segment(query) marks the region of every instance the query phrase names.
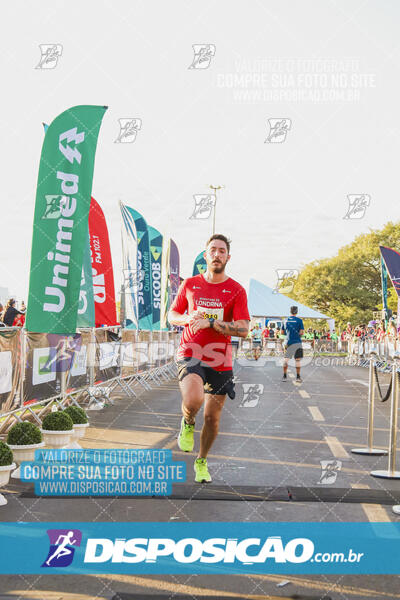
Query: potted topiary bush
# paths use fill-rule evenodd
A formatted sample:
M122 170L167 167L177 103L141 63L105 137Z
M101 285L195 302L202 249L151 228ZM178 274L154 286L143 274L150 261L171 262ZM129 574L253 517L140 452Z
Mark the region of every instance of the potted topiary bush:
M48 413L44 418L42 424L42 432L44 437L45 445L51 448L61 448L65 446L69 443L73 430L73 422L69 415L62 411Z
M0 441L0 488L8 484L11 472L16 466L13 460L13 455L12 451L6 443ZM8 503L4 496L0 493L0 506Z
M71 437L71 441L67 448L82 449L77 439L81 439L84 435L86 430L89 425L88 418L85 411L82 408L75 405L70 405L63 411L69 415L73 422L73 433Z
M28 421L25 421L14 424L8 432L7 439L7 443L12 451L15 462L19 465L24 461L33 461L35 456L35 450L44 446L44 442L42 440L42 434L39 428L34 424ZM11 478L20 478L20 466L12 473Z

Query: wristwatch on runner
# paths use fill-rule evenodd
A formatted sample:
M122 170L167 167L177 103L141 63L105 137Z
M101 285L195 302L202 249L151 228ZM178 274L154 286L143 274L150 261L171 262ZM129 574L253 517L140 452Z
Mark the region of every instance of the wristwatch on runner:
M214 328L214 323L215 319L213 318L209 318L210 328Z

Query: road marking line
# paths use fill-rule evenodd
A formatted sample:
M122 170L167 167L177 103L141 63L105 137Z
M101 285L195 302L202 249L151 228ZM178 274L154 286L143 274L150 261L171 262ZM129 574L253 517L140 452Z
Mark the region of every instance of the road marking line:
M325 421L325 419L317 406L308 406L308 410L310 411L312 418L316 421Z
M87 448L95 448L97 443L99 448L111 448L110 444L115 444L118 448L125 444L130 447L158 447L157 444L162 444L167 438L169 434L158 431L145 431L137 429L113 429L96 427L92 427L85 432L85 436L84 443Z
M311 397L309 393L306 390L300 389L298 391L301 397L307 399Z
M63 592L61 596L59 591L55 591L45 590L39 589L41 590L18 590L15 592L19 595L17 597L22 599L25 598L40 600L44 597L43 595L44 593L47 600L58 600L62 597L66 600L92 600L94 596L94 592L89 594L91 595L80 592L79 593Z
M171 594L181 594L187 596L191 596L194 598L201 598L204 596L216 596L216 592L220 598L231 597L244 599L248 598L252 600L263 600L266 596L260 594L256 595L220 590L215 590L215 588L206 588L160 579L152 579L141 576L124 575L116 574L106 574L102 579L118 582L118 584L127 584L138 586L149 589L154 589L164 593L169 591ZM273 600L282 600L282 596L271 595L267 597ZM139 597L145 594L138 594ZM98 575L93 575L93 577L98 577ZM58 593L58 598L60 597L60 593Z
M362 507L368 519L371 523L380 522L391 522L391 521L385 509L381 505L375 504L361 504Z
M334 424L326 424L326 427L338 428L353 429L358 429L366 431L365 430L365 426L350 425ZM374 427L374 431L379 431L388 432L390 428L378 428Z
M325 436L325 439L331 450L335 458L349 458L349 455L342 444L341 443L336 437L332 436Z
M296 443L322 444L326 444L326 440L309 439L303 438L268 435L262 435L252 434L251 437L255 439L261 439L291 442ZM148 425L140 424L140 427L145 429L164 430L178 433L178 427L169 427L157 425ZM243 437L248 438L248 433L229 432L219 431L218 435L221 436ZM363 441L358 442L343 442L343 446L349 446L353 448L356 444L362 445ZM387 449L387 447L375 445L375 447L382 450ZM176 438L174 438L173 442L170 442L172 447L176 441ZM325 428L334 426L324 424ZM200 433L201 429L199 428L196 432ZM170 446L164 446L164 448L168 448ZM400 453L400 448L396 450ZM365 431L365 428L359 428Z
M380 522L391 522L391 521L386 510L382 505L374 504L366 504L362 503L361 506L368 519L371 523ZM370 489L370 486L366 484L356 483L350 485L354 489ZM395 531L394 527L392 533L394 533Z
M264 464L269 464L294 467L316 469L320 471L321 467L319 464L299 463L291 461L287 461L246 457L231 456L215 454L209 454L207 458L214 459L219 459L225 461L235 461L247 463ZM365 475L369 474L371 469L365 470L350 468L342 468L341 472L354 473ZM196 456L196 452L189 453L178 450L176 450L173 455L188 456Z
M326 583L315 580L310 580L302 577L294 576L290 576L290 580L292 584L309 589L322 590L328 593L336 592L344 597L352 595L358 595L366 597L370 597L375 600L380 597L386 599L389 595L388 593L369 588L362 588L354 586L343 586L333 581L330 581ZM275 581L278 583L282 580L282 576L278 575L264 575L252 574L251 579L270 581ZM400 595L395 593L391 593L391 598L400 598ZM246 577L246 575L235 575L233 576Z
M343 394L337 393L336 391L332 393L324 393L318 392L318 396L322 396L340 398L352 398L354 399L356 397L357 400L361 400L361 399L365 398L365 394L360 392L360 396L355 396L356 395L354 394ZM344 403L343 401L342 404Z
M110 581L115 581L122 584L134 585L146 588L153 589L163 592L167 591L177 593L191 595L200 598L206 595L217 595L221 597L227 596L241 598L249 598L253 600L266 598L265 594L263 595L252 595L235 592L197 587L192 585L178 583L160 579L152 579L134 575L108 574L103 574L101 578ZM380 597L387 598L389 593L369 588L362 588L354 586L344 586L333 581L323 582L308 579L304 577L295 576L291 576L290 579L293 584L306 589L320 590L329 593L335 592L344 596L362 596L375 599ZM250 578L267 582L278 583L282 581L282 575L264 575L252 574ZM282 596L273 596L269 595L270 600L282 600ZM235 577L248 578L247 574L234 574ZM391 598L400 598L400 594L391 593ZM89 577L94 578L99 576L95 574L89 574Z
M182 413L172 413L155 411L151 410L150 416L156 415L159 416L178 417L182 418ZM145 411L134 410L133 412L136 414L145 414L149 416L149 410Z
M369 383L364 381L365 380L355 379L349 379L351 380L346 380L346 382L353 382L358 383L367 387L369 386Z

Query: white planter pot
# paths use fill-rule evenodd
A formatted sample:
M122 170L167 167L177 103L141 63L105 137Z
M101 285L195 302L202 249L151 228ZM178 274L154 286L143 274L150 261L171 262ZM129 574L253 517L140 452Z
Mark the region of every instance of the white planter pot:
M44 446L44 442L39 442L41 443L26 445L14 445L8 444L13 453L13 457L16 463L19 464L24 461L33 461L35 456L35 450L40 448Z
M46 430L42 429L42 433L44 438L44 442L46 447L57 449L57 448L61 448L68 445L70 441L73 430L61 431Z
M10 476L11 470L15 469L16 465L17 464L13 463L10 465L0 466L0 488L8 484ZM0 506L7 504L7 501L5 497L1 494L0 495Z
M73 432L71 436L70 442L67 447L69 449L82 449L82 448L78 442L78 440L84 437L86 430L89 425L89 423L85 423L83 424L74 424Z
M39 443L27 445L14 445L8 444L13 453L13 457L15 461L18 465L25 461L34 461L35 455L35 450L40 448L44 446L44 442ZM18 479L20 478L20 465L12 474L11 477Z
M84 436L86 432L86 430L89 425L89 423L86 423L82 424L74 424L72 439L72 441L76 441Z

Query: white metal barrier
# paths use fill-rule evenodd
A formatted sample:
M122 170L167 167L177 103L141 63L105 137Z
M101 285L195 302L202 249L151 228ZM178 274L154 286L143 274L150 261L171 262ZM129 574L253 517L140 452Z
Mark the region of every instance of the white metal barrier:
M147 390L175 376L174 355L181 335L175 331L138 331L111 327L82 329L76 336L56 336L52 334L34 334L20 328L0 328L0 434L8 429L11 423L29 418L39 424L54 403L61 408L70 403L85 404L90 408L101 408L105 402L113 402L111 393L119 387L126 396L137 397L138 389Z

